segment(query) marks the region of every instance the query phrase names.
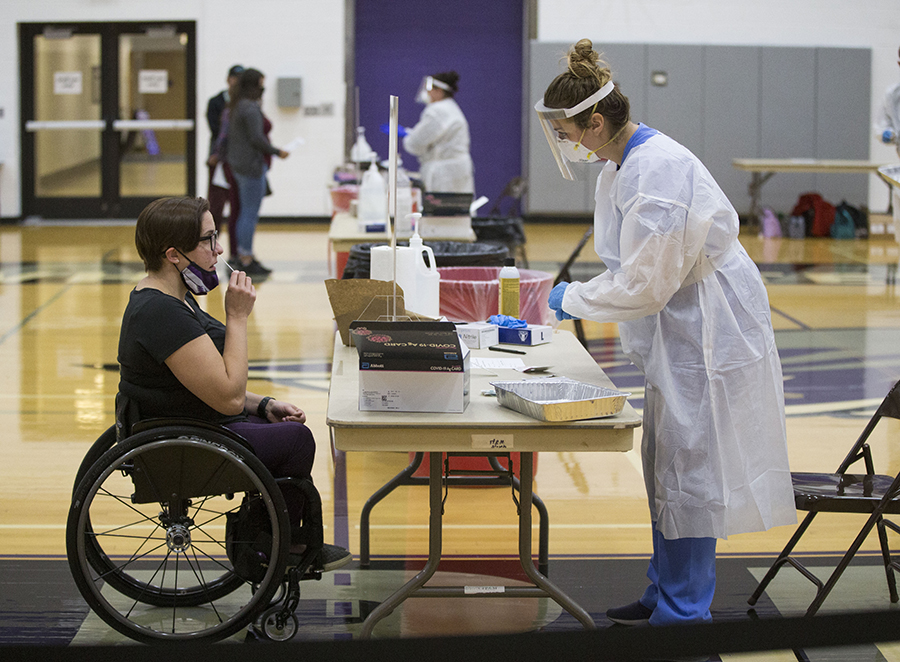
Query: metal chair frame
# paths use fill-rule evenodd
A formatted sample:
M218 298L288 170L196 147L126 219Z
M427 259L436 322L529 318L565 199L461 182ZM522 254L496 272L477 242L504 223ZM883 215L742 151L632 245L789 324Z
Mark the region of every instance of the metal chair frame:
M805 613L810 616L818 611L872 530L877 529L891 603L898 602L895 571L900 571L900 562L893 559L888 540L888 529L900 534L900 526L884 517L889 514L900 514L900 471L894 476L876 474L868 439L881 419L885 417L900 419L900 382L896 382L867 424L834 474L792 472L796 507L808 513L747 602L754 606L780 568L786 564L791 565L816 586L816 595ZM792 552L817 515L822 512L841 512L867 515L865 522L834 570L824 582L806 567ZM865 474L848 474L849 468L860 460L864 462Z

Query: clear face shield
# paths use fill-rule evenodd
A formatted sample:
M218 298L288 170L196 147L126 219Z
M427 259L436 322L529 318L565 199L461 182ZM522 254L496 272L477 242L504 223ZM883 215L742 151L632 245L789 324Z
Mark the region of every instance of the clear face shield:
M571 108L549 108L545 106L542 99L537 102L534 107L551 151L563 177L568 180L573 181L577 179L576 175L569 163L588 163L600 160L594 153L581 144L581 137L574 141L569 138L566 132L575 126L571 118L586 110L594 107L614 90L614 83L610 81L596 92Z
M429 93L433 88L438 88L449 92L451 90L450 86L442 81L436 79L431 76L425 76L422 80L416 95L416 102L423 104L427 104L431 102L431 98Z

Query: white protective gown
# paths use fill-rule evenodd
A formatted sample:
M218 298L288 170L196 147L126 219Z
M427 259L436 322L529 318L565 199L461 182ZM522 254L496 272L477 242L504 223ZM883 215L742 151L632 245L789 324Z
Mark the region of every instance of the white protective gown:
M404 138L403 146L406 151L418 157L421 166L420 171L426 191L441 192L474 193L473 165L470 154L470 138L467 120L453 97L440 100L427 104L420 117L419 121Z
M642 448L642 460L652 519L666 539L728 536L797 522L786 445L781 364L776 350L766 290L757 268L738 241L739 222L735 210L702 163L685 148L661 133L630 150L620 170L607 161L597 182L594 229L595 250L609 269L586 283L572 283L565 291L562 310L574 316L604 322L618 322L623 350L645 375L646 385Z
M896 134L900 135L900 83L899 83L888 88L885 92L882 111L875 124L875 133L880 142L884 131L890 129Z
M894 134L900 136L900 83L890 87L886 90L881 114L875 124L875 134L880 141L885 130L891 129ZM892 185L891 190L894 230L895 238L900 240L900 189ZM900 157L900 138L895 146Z

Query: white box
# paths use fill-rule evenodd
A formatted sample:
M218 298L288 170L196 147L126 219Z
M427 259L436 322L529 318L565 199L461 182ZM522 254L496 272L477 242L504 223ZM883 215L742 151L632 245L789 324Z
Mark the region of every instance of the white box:
M362 370L360 374L359 411L427 412L440 413L463 413L469 401L468 384L469 371L458 373L438 373L395 371L382 371Z
M532 325L530 324L522 328L517 328L499 327L499 343L504 344L527 345L531 346L551 342L553 331L552 327L548 325Z
M476 323L456 324L456 331L462 341L471 349L482 349L498 343L499 339L498 326L496 325L484 322L474 322Z
M469 401L470 364L468 347L460 340L451 322L375 322L353 321L350 332L359 355L359 411L463 413Z

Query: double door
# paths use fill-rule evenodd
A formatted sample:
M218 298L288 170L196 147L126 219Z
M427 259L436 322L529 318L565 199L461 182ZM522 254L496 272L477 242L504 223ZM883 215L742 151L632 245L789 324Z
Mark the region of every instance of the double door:
M191 22L163 23L118 23L20 24L23 215L51 218L134 218L147 203L162 196L194 195L196 177L195 148L196 77L195 24Z

